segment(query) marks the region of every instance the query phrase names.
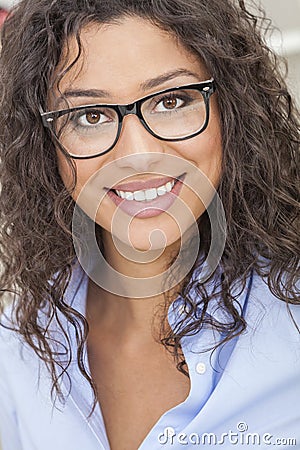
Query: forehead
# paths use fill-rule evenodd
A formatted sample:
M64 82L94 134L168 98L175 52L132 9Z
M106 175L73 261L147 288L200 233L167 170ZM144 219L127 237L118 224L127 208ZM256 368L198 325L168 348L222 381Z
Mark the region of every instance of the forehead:
M64 76L60 84L61 92L70 88L87 89L100 89L106 91L113 100L130 102L129 97L141 96L156 90L161 87L174 87L174 80L167 80L160 86L148 86L145 90L145 80L151 80L163 74L182 69L182 73L178 78L178 83L197 81L183 74L183 70L193 73L198 80L206 79L208 75L205 67L200 58L182 45L176 37L143 19L134 17L120 19L117 23L101 25L93 23L88 25L81 30L80 38L82 46L82 52L79 59L72 69ZM78 53L78 44L73 36L64 50L61 63L65 68L75 59Z

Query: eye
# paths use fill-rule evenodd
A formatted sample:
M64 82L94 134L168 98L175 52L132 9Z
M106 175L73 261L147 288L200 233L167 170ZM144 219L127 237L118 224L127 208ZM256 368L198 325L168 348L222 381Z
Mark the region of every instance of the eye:
M172 110L177 109L184 105L186 103L185 102L182 98L178 97L177 97L173 94L171 95L167 95L157 101L155 109L155 112L162 112L168 110Z
M101 111L93 110L95 111L87 111L83 113L79 113L75 119L76 123L80 126L84 126L85 127L99 125L110 121L110 118L107 116Z

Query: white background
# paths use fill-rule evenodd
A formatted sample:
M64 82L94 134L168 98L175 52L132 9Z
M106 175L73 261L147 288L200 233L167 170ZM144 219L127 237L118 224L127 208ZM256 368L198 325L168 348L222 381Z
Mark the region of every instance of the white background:
M300 0L261 0L261 3L264 7L269 17L273 20L274 25L280 29L274 32L270 40L272 47L285 56L288 60L289 73L288 74L288 83L300 106Z

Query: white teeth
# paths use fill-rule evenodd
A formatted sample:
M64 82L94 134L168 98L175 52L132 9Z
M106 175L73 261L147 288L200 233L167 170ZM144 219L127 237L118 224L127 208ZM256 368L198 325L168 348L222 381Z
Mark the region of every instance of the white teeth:
M127 200L133 200L134 198L134 193L130 192L124 192L124 198Z
M125 193L122 191L116 191L119 196L124 199L125 197Z
M139 191L135 191L134 194L134 200L138 201L142 201L146 199L145 192L141 190Z
M166 184L166 188L167 192L170 192L172 188L173 187L171 182L169 182Z
M124 191L116 190L117 195L123 199L129 200L142 201L150 201L154 199L158 196L162 196L171 191L175 183L175 180L168 182L164 185L157 188L153 188L145 190L141 190L132 192L128 191Z
M157 188L157 192L158 196L160 196L164 195L167 191L167 190L165 186L160 186L162 187Z
M145 191L146 200L152 200L156 198L157 196L157 189L155 188L150 189Z

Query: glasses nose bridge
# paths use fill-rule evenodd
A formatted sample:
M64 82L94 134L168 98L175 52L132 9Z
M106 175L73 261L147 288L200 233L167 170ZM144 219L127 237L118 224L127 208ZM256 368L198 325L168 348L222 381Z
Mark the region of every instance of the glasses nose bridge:
M138 105L138 102L135 102L130 104L124 105L120 105L118 106L120 117L121 123L122 121L126 115L133 114L138 116L139 117L140 117Z
M145 125L144 119L142 115L141 110L140 101L136 101L136 102L130 104L124 105L118 105L119 119L118 134L118 138L121 131L123 124L123 119L128 115L133 115L137 116L140 122L143 126L143 127L147 129Z

